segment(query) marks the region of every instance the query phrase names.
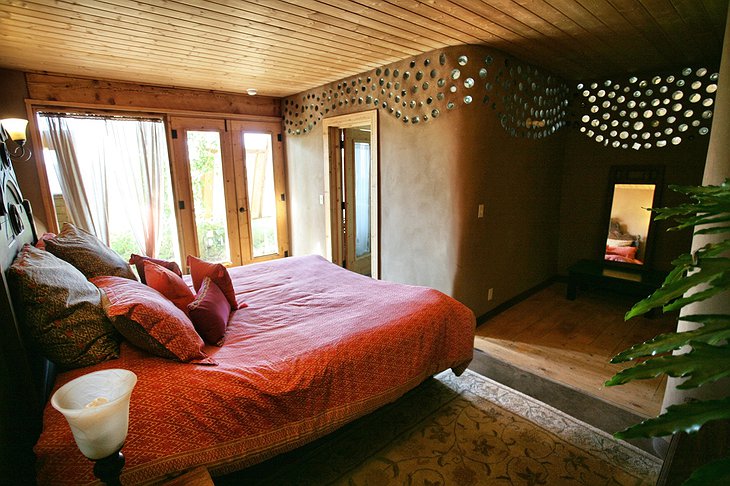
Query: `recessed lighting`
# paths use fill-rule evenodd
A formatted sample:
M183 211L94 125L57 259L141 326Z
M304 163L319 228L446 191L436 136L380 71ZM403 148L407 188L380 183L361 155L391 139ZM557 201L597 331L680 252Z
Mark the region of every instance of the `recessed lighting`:
M255 96L257 93L257 89L253 88L249 88L248 90L247 88L247 94L251 96Z

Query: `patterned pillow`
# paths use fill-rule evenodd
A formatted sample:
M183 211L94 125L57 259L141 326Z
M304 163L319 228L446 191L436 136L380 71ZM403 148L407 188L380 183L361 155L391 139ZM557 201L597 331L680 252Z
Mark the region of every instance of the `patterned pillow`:
M171 271L182 278L182 271L176 262L163 260L135 254L131 254L129 261L129 265L135 265L141 282L147 284L144 269L144 262L147 261L157 264Z
M19 314L31 338L35 341L43 355L63 368L76 368L90 365L118 357L119 347L116 333L102 307L102 293L75 268L52 254L26 244L9 270L10 286L19 292Z
M225 266L219 263L210 263L190 255L187 258L187 263L190 270L194 288L198 292L205 277L208 277L216 284L226 297L230 305L232 310L247 307L246 303L237 304L235 293L230 276Z
M89 279L97 276L110 275L136 280L135 276L127 262L95 236L69 223L64 223L62 231L54 238L46 239L46 250L60 258L70 263Z
M133 344L155 355L183 362L216 365L216 362L202 351L203 341L197 333L188 317L161 294L155 290L139 282L115 276L102 276L91 279L94 284L105 292L108 300L104 309L117 330Z
M161 266L150 261L145 261L143 273L146 275L147 285L159 292L187 315L188 315L188 306L195 298L195 296L183 279L171 271Z
M230 306L224 294L218 287L209 277L205 277L198 293L194 300L188 306L189 314L197 332L206 342L218 346L222 346L228 321L231 311Z

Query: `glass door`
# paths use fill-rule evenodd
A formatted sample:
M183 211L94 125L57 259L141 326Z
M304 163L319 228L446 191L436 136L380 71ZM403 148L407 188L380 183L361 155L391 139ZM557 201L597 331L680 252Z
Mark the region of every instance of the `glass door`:
M173 117L170 122L175 158L177 192L179 196L178 207L186 251L207 261L236 265L288 255L288 245L282 150L279 139L280 123L242 122L217 119L197 119Z
M231 126L231 133L236 181L238 185L237 198L242 248L242 253L248 261L264 260L288 256L288 246L286 200L282 144L280 140L281 127L279 123L251 122L232 121Z
M371 204L370 200L371 178L371 167L370 130L367 126L344 129L344 144L342 162L343 166L344 182L343 187L345 242L343 250L345 255L345 267L355 272L369 276L371 275L371 225L370 218Z

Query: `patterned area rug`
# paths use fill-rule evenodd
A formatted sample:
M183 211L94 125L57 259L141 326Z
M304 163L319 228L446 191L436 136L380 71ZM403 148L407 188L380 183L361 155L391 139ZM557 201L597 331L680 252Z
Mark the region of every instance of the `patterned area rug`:
M562 485L654 485L662 463L659 459L538 401L468 370L460 378L447 371L426 382L399 400L312 444L226 478L217 479L215 484L234 484L244 480L252 484L279 485L311 485L382 486L386 485L463 486L487 484Z

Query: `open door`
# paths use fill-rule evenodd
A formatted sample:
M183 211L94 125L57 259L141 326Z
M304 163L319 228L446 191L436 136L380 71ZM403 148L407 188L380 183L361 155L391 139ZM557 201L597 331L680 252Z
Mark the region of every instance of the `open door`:
M361 274L378 278L380 273L378 228L379 224L378 191L377 109L367 112L333 117L323 120L324 146L325 150L324 193L326 212L326 223L327 257L337 264Z
M370 134L370 127L355 127L342 130L343 134L343 147L342 168L344 175L343 199L345 204L343 212L344 240L343 250L344 254L345 267L357 273L370 276L371 272L372 254L371 250L372 242L370 222L371 151Z

